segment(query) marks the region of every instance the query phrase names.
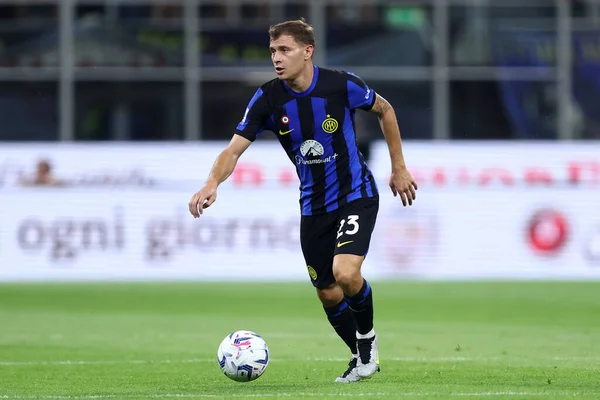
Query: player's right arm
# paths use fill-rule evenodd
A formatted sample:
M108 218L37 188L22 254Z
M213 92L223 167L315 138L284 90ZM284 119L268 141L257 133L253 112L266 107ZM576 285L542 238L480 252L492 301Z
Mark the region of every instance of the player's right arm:
M201 190L194 194L189 203L189 209L192 215L197 219L203 213L203 209L207 208L216 201L218 186L228 178L233 172L239 158L252 142L245 138L236 134L232 138L228 145L219 155L216 159L209 174L209 176Z
M259 133L263 130L268 117L268 109L263 90L259 89L250 101L243 118L236 128L235 133L226 148L219 154L212 167L207 180L201 190L194 194L189 203L189 211L196 219L203 213L203 209L207 208L215 202L217 197L217 188L223 182L232 174L239 158L256 138Z

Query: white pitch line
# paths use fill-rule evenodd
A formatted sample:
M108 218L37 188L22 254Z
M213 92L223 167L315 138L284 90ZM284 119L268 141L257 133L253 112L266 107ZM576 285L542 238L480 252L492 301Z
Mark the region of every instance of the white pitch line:
M107 365L130 364L167 364L190 363L203 363L216 362L216 357L214 358L188 359L176 360L72 360L50 361L0 361L0 366L40 366L49 365L53 366L62 365ZM382 361L426 362L466 362L489 361L498 360L498 357L492 357L488 358L484 357L394 357L382 359ZM349 358L313 358L309 357L304 359L287 359L271 358L270 362L312 362L347 362Z
M218 358L216 358L173 360L155 360L157 361L149 360L99 360L95 361L79 360L46 361L0 361L0 366L31 366L54 365L101 365L134 364L165 364L188 363L199 363L216 362Z
M210 394L178 394L120 395L115 394L97 395L42 395L38 396L32 395L0 395L0 399L16 400L35 399L73 399L75 400L123 398L229 398L260 398L283 397L340 397L344 398L351 397L383 397L387 398L394 397L426 397L437 396L460 397L485 397L508 396L554 396L558 395L567 396L575 396L585 394L585 393L569 392L554 392L550 393L505 391L506 392L457 392L453 393L437 392L430 392L424 393L416 392L394 393L382 392L350 393L334 393L330 394L318 393L266 393L214 395ZM596 393L587 393L591 395Z
M573 357L553 357L552 360L561 361L600 361L600 357L588 356L575 356Z
M81 365L130 365L161 364L186 364L209 363L216 362L216 355L215 358L206 358L171 360L76 360L42 361L0 361L0 367L19 366L58 366ZM438 357L435 356L431 357L393 357L381 359L384 362L388 361L395 362L431 362L435 363L452 362L491 362L504 361L508 362L521 361L571 361L575 362L580 361L591 362L600 361L600 357L560 357L538 358L531 359L520 357L478 357L442 356ZM321 358L323 357L308 357L303 359L297 358L271 358L270 362L347 362L349 358L345 357Z

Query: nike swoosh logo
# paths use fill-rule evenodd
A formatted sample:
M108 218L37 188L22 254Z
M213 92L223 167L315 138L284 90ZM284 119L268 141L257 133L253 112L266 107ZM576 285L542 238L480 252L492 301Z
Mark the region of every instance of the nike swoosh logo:
M354 242L352 241L345 241L347 242L342 242L337 244L337 246L338 248L350 243Z
M283 131L279 130L279 134L281 135L285 135L288 134L294 130L295 129L291 129L287 131Z

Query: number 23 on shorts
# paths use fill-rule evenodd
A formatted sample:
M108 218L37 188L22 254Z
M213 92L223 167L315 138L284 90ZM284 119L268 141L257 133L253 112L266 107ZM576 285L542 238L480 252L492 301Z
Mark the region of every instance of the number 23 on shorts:
M337 233L337 240L343 235L352 235L356 234L359 230L359 222L358 224L359 216L357 215L350 215L346 218L341 220L339 226ZM338 247L340 247L341 243L338 243Z

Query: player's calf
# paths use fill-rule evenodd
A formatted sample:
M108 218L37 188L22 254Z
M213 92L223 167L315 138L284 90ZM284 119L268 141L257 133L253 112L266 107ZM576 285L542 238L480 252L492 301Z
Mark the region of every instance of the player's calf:
M362 378L366 378L371 376L379 370L378 340L373 327L373 297L371 287L367 281L363 279L362 286L357 294L346 297L347 301L356 321L357 329L356 335L357 341L357 349L359 355L357 369L358 375Z

